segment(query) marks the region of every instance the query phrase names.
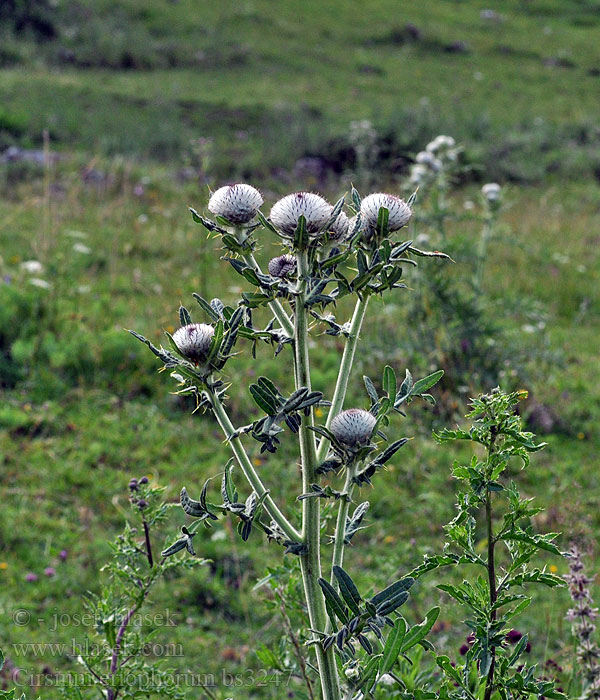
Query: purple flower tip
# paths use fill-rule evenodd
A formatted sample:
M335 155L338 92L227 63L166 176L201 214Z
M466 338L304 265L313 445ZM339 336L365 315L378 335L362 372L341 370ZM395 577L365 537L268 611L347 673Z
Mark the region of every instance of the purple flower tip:
M44 574L48 577L52 577L54 576L56 572L54 568L52 567L48 567L44 569Z
M64 562L68 557L68 551L65 549L64 549L60 551L59 556L60 560Z
M30 572L26 574L25 578L26 582L36 582L38 579L37 575L34 573Z

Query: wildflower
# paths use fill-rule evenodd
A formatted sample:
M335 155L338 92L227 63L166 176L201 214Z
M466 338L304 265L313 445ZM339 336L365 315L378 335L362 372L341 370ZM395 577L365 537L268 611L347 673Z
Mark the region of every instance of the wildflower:
M39 579L38 578L36 574L32 572L28 572L25 577L25 581L30 583L35 582Z
M340 212L334 223L330 226L330 238L334 240L342 240L347 236L349 229L350 224L350 220L344 212Z
M214 328L207 324L189 324L178 329L173 335L173 340L180 351L185 357L196 363L205 360L210 348L212 339L214 334Z
M519 631L515 629L511 629L506 635L506 640L510 643L514 644L518 642L522 637L523 635Z
M47 281L42 279L36 278L30 278L29 283L37 287L45 289L50 289L52 285Z
M383 674L379 679L379 683L386 686L391 686L395 685L396 681L395 680L391 674Z
M500 185L496 183L487 183L481 188L482 193L486 199L490 202L497 202L500 197Z
M67 560L68 556L68 551L65 549L63 549L59 554L59 559L64 562L65 561Z
M348 409L335 416L331 423L330 429L335 438L345 445L351 446L355 446L367 443L370 438L376 423L376 419L370 412L360 409Z
M44 575L48 577L52 577L54 576L56 572L54 568L52 567L46 567L44 570Z
M271 259L268 264L268 271L271 276L279 278L284 278L291 274L295 273L296 269L296 258L288 253Z
M305 192L299 192L285 196L273 205L270 214L271 222L285 234L294 234L300 216L304 216L306 223L306 227L309 233L317 233L323 228L331 216L333 207L324 199L317 194Z
M444 135L439 135L431 142L426 146L426 150L432 153L438 153L436 152L452 149L456 144L454 138Z
M380 208L387 208L389 212L388 224L390 232L398 230L407 224L412 214L411 210L404 200L394 195L381 193L377 193L369 195L362 200L361 209L361 217L367 229L373 230L376 227Z
M8 564L5 562L0 562L0 570L6 570L8 568Z
M429 168L435 172L438 172L442 167L442 162L432 153L428 151L422 151L417 154L415 159L417 164L423 165Z
M43 270L43 264L36 260L29 260L21 263L21 269L30 274L40 274Z
M429 169L424 165L418 163L412 166L410 174L410 181L413 186L417 186L422 184L426 181L430 174Z
M128 485L130 490L134 491L138 489L138 481L136 478L132 478L129 483Z
M208 209L214 214L225 218L234 224L245 224L252 220L255 216L258 209L264 202L262 195L258 190L247 184L236 184L222 187L212 194L208 204Z
M73 246L73 250L78 253L86 255L91 253L91 248L82 243L78 242L76 242Z
M148 502L144 499L140 499L136 504L140 510L141 510L145 509L148 505Z
M149 480L147 476L144 476L140 478L139 483L144 485L147 484L148 484Z

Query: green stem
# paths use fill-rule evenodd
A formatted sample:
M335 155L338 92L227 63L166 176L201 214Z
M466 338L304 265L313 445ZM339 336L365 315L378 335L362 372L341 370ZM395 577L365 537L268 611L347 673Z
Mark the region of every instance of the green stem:
M369 298L367 294L357 299L348 335L346 341L330 409L326 421L326 426L328 429L334 417L342 410L347 390L351 370L360 333L368 304ZM317 455L317 464L325 459L329 446L329 442L326 438L322 438L319 444Z
M262 482L242 444L240 437L231 437L235 429L229 418L225 409L215 392L207 389L206 394L209 400L215 416L245 477L259 498L268 492ZM302 536L293 526L281 511L270 495L267 495L264 502L265 510L271 518L291 541L302 542Z
M333 566L343 566L345 528L354 486L353 480L357 470L356 466L352 466L346 470L346 476L338 511L334 536L332 560L331 585L336 586L336 580L333 571Z
M497 597L495 566L494 554L495 542L492 526L492 512L491 493L488 487L486 494L485 511L486 509L487 537L488 541L487 548L488 554L487 563L489 588L490 608L496 603ZM492 659L487 677L484 700L490 700L494 686L494 678L496 649L492 646L491 653ZM490 613L490 625L496 620L497 614L495 609Z
M300 558L304 589L311 629L323 633L327 625L327 617L324 598L318 582L321 575L320 546L320 498L308 498L302 500L302 534L307 550ZM294 343L295 359L295 376L297 388L304 386L310 390L311 386L308 344L308 317L305 301L307 280L309 273L308 257L306 251L299 251L298 256L298 294L296 298L294 319L295 325ZM309 493L311 484L316 480L317 457L315 433L310 429L313 424L312 409L308 415L302 415L299 435L302 469L302 493ZM315 644L320 679L322 700L340 700L339 682L333 649L331 646L325 653L320 643Z
M272 300L269 304L270 309L286 334L290 337L293 337L294 333L294 326L278 298ZM261 272L260 267L253 254L251 253L243 256L245 262L257 272Z

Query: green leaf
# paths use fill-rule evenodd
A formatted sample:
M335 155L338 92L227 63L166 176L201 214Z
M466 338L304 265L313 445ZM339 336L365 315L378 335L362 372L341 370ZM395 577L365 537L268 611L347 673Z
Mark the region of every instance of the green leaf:
M184 306L180 306L179 310L179 314L180 322L181 326L184 326L192 324L192 319L188 311Z
M384 648L380 668L380 674L388 673L393 667L399 655L402 644L406 631L406 623L404 619L400 617L395 621L394 628L389 632Z
M412 388L411 393L410 391L411 396L416 396L420 395L425 392L432 387L441 379L444 374L444 370L439 370L417 381Z
M355 615L360 615L360 608L359 606L362 599L356 586L351 578L344 569L338 566L333 566L333 573L339 585L341 593L346 603Z
M191 294L201 307L214 323L219 320L219 316L207 301L202 297L195 292Z
M406 577L395 582L373 597L370 602L376 607L382 604L382 603L395 597L400 593L407 591L411 588L415 581L415 579L410 577Z
M384 368L383 377L383 389L387 394L390 399L394 400L396 396L397 390L397 384L396 375L392 367L388 365Z
M455 682L461 687L463 687L463 682L462 678L457 669L453 667L451 662L448 656L443 655L436 657L436 662L439 667Z
M418 625L412 627L407 633L405 637L401 648L401 652L406 652L425 638L435 623L439 615L440 611L440 607L434 607L427 613L423 622Z
M328 581L319 577L318 582L322 590L329 613L332 624L335 624L335 616L345 625L348 623L349 619L346 609L341 599L338 594Z
M294 248L297 250L305 250L308 244L309 236L306 225L306 220L304 215L300 215L294 234Z

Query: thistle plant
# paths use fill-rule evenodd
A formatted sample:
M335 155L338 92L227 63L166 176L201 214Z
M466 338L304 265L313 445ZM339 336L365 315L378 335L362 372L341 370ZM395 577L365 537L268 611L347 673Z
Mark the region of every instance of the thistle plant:
M392 668L400 654L423 642L438 613L434 608L421 624L410 628L398 610L407 601L414 579L406 576L368 597L360 593L343 564L346 547L362 528L369 506L368 501L354 501L361 489L374 483L378 473L408 439L388 440L386 431L392 419L416 398L434 402L429 391L442 376L442 370L415 381L408 370L400 382L391 366L385 366L379 391L372 380L365 377L366 405L343 409L357 345L370 300L407 287L402 280L406 268L416 264L415 257L448 256L422 251L398 233L410 222L414 197L405 202L395 195L376 193L362 199L354 188L346 213L344 197L333 206L317 194L301 192L291 194L274 203L268 219L260 210L262 195L250 185L239 184L218 189L207 206L214 220L192 211L193 219L222 241L223 257L250 287L232 307L217 299L208 301L195 294L203 319L198 323L184 306L179 309L181 328L167 337L168 347L158 347L138 333L131 332L149 347L177 382L179 394L195 396L197 408L213 414L233 455L222 471L220 503L213 503L209 495L210 478L190 496L185 486L181 492L181 505L188 516L196 519L164 556L189 545L201 524L210 527L221 515L236 518L241 539L246 541L255 530L299 559L308 624L305 634L311 657L301 669L309 694L328 700L367 695ZM247 387L260 413L248 425L234 426L228 410L227 363L233 362L244 341L255 354L263 343L272 346L275 356L293 365L293 387L280 387L265 375ZM284 436L296 437L301 477L296 494L301 512L287 511L289 504L277 504L251 458L250 441L263 453L276 453ZM345 339L335 389L328 397L312 388L310 343L318 333ZM264 272L254 254L267 235L280 247ZM334 532L329 532L320 506L325 501L337 508ZM355 300L351 319L338 318L334 312L345 297ZM331 567L323 565L323 534L331 540ZM245 497L240 496L233 478L237 467L246 480ZM323 425L315 423L316 409L329 408Z
M562 580L542 567L530 565L534 557L539 551L562 554L555 543L556 533L539 534L534 530L531 519L543 509L532 505L532 499L521 498L516 484L506 478L507 471L519 463L523 469L529 464L529 455L542 449L546 443L537 443L533 434L523 430L520 417L514 411L519 400L526 397L526 392L507 393L497 389L474 400L468 416L473 421L469 429L443 430L435 435L439 442L469 441L479 448L481 456L474 455L467 464L454 463L452 474L464 486L458 497L456 517L446 526L447 543L443 555L429 557L411 575L416 577L441 566L463 566L473 573L459 584L442 583L438 587L469 611L465 623L470 631L470 646L465 650L462 663L454 665L446 655L437 656L437 663L449 680L439 696L453 699L500 698L504 700L531 697L561 698L565 696L554 689L553 682L536 677L536 669L525 664L522 657L527 648L528 635L517 635L518 641L513 648L506 642L513 641L511 629L514 618L527 608L533 600L522 591L532 583L552 587L562 585ZM484 555L479 544L485 544Z

